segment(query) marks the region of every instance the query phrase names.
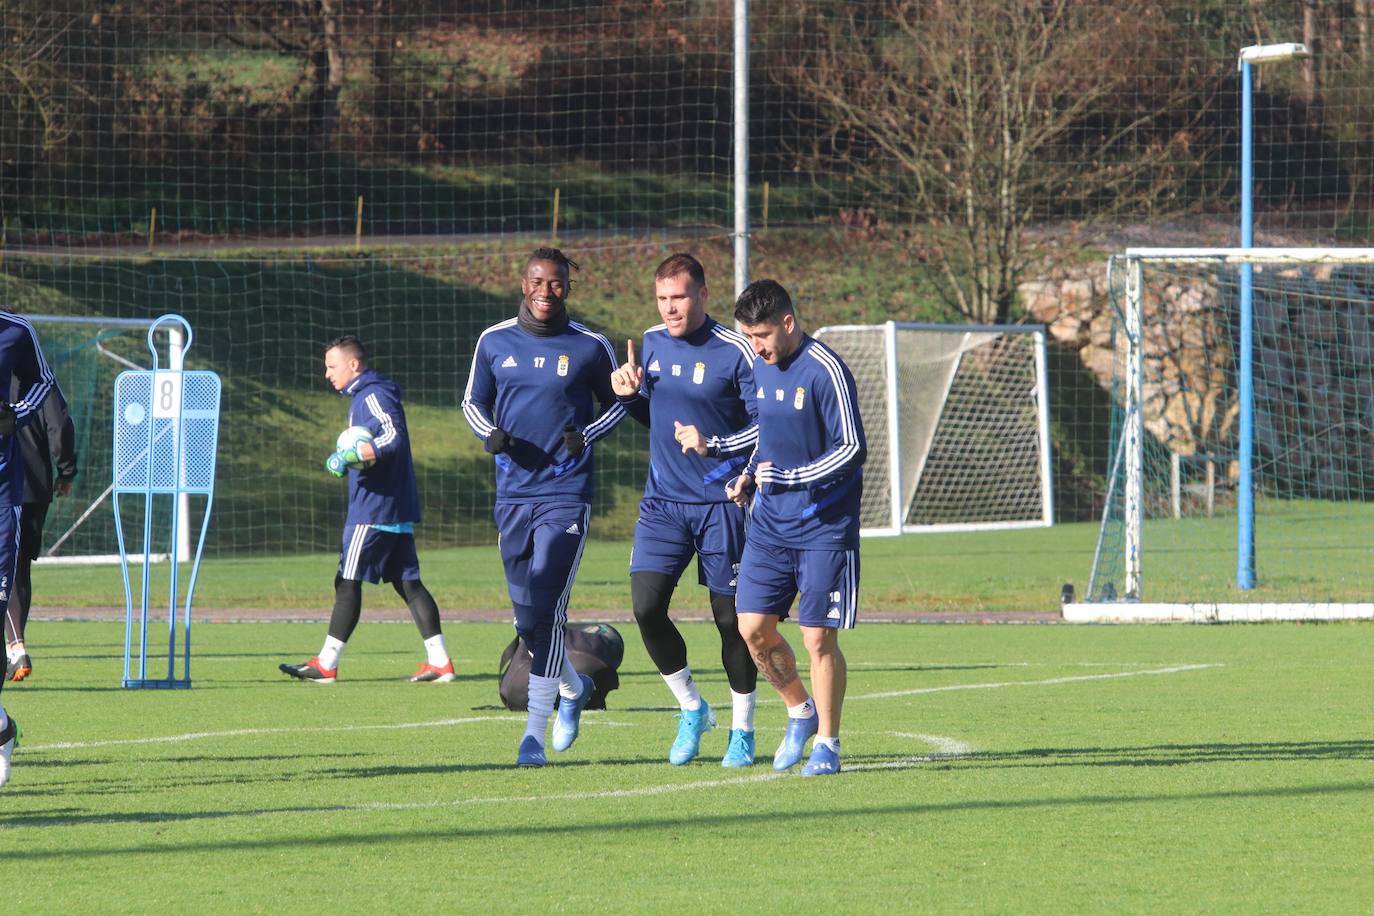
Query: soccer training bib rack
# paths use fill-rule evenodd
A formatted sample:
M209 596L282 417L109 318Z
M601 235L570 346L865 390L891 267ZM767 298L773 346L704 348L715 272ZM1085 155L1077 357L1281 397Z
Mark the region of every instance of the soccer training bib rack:
M112 505L126 597L126 628L123 686L127 688L189 688L192 599L208 525L213 497L222 383L214 371L184 371L182 361L193 339L190 324L178 314L165 314L155 320L146 333L153 369L124 371L116 379L114 400ZM165 556L168 582L166 677L148 676L149 611L153 563ZM139 504L121 506L120 497L142 497L142 544L141 591L139 607L135 608L123 522L137 520ZM203 496L203 511L193 557L186 557L181 530L191 524L191 496ZM154 334L164 325L173 341L182 336L181 347L172 346L168 369L160 367ZM178 622L179 568L186 561L192 563ZM180 622L182 670L177 676L177 631ZM161 555L154 549L165 531L168 551Z

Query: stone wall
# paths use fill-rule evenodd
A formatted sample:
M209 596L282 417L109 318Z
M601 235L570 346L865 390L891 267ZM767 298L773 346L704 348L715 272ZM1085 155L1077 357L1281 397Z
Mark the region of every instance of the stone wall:
M1324 268L1305 272L1260 270L1255 274L1255 466L1261 492L1333 499L1374 499L1374 268ZM1201 268L1172 280L1158 272L1146 280L1143 401L1148 432L1171 451L1219 461L1234 482L1238 472L1233 452L1238 420L1234 352L1237 288L1233 272L1210 273ZM1031 320L1045 324L1054 339L1077 349L1079 360L1105 390L1110 387L1118 352L1104 262L1025 282L1020 290Z

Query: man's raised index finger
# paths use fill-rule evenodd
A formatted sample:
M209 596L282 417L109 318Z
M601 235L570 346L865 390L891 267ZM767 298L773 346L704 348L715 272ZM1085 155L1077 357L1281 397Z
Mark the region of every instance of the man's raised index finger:
M627 348L628 358L627 365L631 368L636 368L636 363L634 345L632 339L627 339Z

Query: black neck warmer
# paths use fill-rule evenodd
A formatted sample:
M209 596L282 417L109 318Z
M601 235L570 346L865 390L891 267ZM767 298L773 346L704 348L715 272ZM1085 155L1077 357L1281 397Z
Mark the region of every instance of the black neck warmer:
M545 337L555 336L562 333L568 327L569 317L565 308L553 317L546 321L538 320L530 310L527 303L521 300L517 321L521 329L534 336Z

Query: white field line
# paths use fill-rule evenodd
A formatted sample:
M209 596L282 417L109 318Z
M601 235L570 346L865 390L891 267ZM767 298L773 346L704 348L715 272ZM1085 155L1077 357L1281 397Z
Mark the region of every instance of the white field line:
M444 801L332 805L310 810L316 813L333 812L373 812L446 809L495 804L569 802L658 796L682 792L745 786L790 777L792 773L767 770L737 777L614 790L514 796L477 797ZM179 736L31 746L29 751L83 748L116 745L167 743L213 737L306 732L339 732L385 729L422 728L493 722L522 721L521 716L491 716L386 725L363 725L302 728L243 729L213 733L191 733ZM933 753L890 761L848 764L842 768L847 772L910 769L933 761L951 759L975 753L974 747L953 737L903 732L882 733L918 741L934 747ZM1038 681L973 684L865 695L854 699L872 699L960 689L995 689L1005 687L1052 685L1128 677L1146 674L1159 675L1219 667L1219 664L1192 664L1139 671L1057 678ZM236 816L249 817L270 816L281 812L251 812ZM31 824L27 826L62 826L60 818L49 824ZM0 825L0 831L11 829L6 825Z
M103 747L166 744L209 739L280 734L329 733L363 731L418 729L501 722L524 722L526 717L515 715L503 716L482 716L403 723L326 726L254 728L195 732L176 735L34 745L23 744L25 752L90 749ZM1045 686L1088 681L1115 679L1145 675L1159 675L1219 667L1215 662L1102 674L1072 676L1030 681L1009 681L951 685L867 694L847 697L847 701L879 699L962 690L998 689L1010 687ZM631 727L636 724L606 720L596 724L614 727Z
M975 684L961 684L865 694L846 698L846 702L854 700L884 699L953 691L994 689L1033 686L1048 686L1082 682L1108 680L1150 675L1161 675L1222 667L1218 662L1180 665L1142 670L1086 675L1070 676L1038 680L991 682Z
M535 802L577 801L650 797L687 791L742 786L792 777L797 774L787 771L780 772L769 770L737 777L643 787L632 789L616 789L593 792L469 798L438 802L363 803L354 805L328 806L327 811L391 811L448 808L478 805ZM897 760L872 763L843 764L843 772L907 769L937 760L966 756L977 750L972 746L953 737L899 732L873 733L920 741L936 748L933 753Z
M85 749L114 746L145 745L231 737L282 734L342 732L380 730L417 729L494 722L525 722L526 716L486 716L435 720L423 722L332 726L253 728L188 733L177 735L127 739L115 739L84 742L67 742L39 745L22 744L22 749L27 752L52 750Z
M1167 666L1175 663L1160 661L1079 661L1075 662L990 660L984 661L944 661L925 659L919 662L911 664L909 670L918 671L935 668L950 669L982 669L1000 667L1025 668L1041 667L1064 668L1142 668ZM864 667L889 668L902 663L891 661L856 661L847 659L847 664L850 669ZM805 658L798 658L799 665L804 667Z
M439 802L365 802L354 805L327 805L313 810L318 813L331 812L405 812L462 808L480 805L515 805L519 803L584 802L610 798L645 798L713 788L741 787L796 776L796 773L766 770L745 776L629 788L613 788L597 792L563 792L557 795L493 795L489 797L457 798ZM949 759L973 753L976 748L953 737L941 735L916 735L910 732L865 732L917 740L935 747L934 753L870 764L845 764L844 771L908 769L940 759ZM417 722L397 728L416 728L427 725L463 724L475 720L443 720L436 722ZM280 812L244 812L226 817L267 817ZM290 729L243 729L226 734L290 731ZM27 829L62 825L56 817L53 824L33 823L21 824ZM503 715L474 721L500 722L514 717ZM0 830L22 827L20 824L0 824ZM147 820L158 820L156 815Z
M929 744L935 748L934 757L955 757L966 756L975 752L975 748L971 745L953 738L943 736L901 732L885 733L896 737L913 739Z

